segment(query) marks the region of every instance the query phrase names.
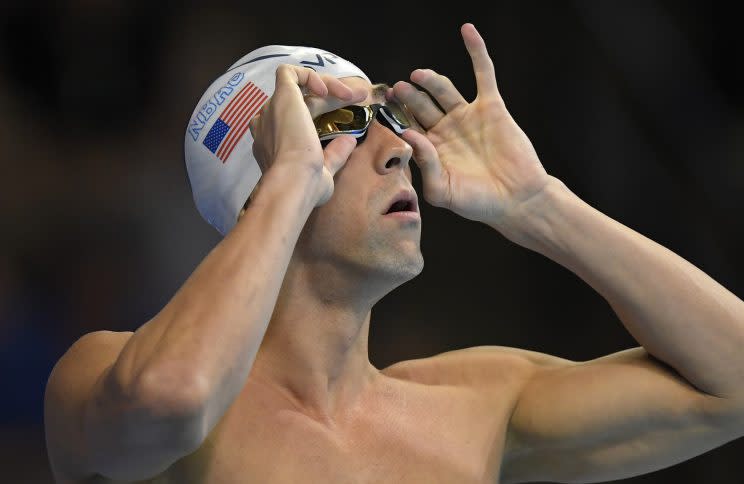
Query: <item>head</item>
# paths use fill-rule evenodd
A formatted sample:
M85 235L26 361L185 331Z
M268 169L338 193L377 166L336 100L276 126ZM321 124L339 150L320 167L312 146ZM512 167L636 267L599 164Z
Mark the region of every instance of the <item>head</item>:
M328 202L314 211L305 226L292 259L292 266L307 265L319 273L332 273L348 280L367 281L378 286L374 293L387 292L420 273L424 264L420 249L420 222L385 215L395 197L404 189L413 193L410 165L411 147L383 123L374 120L342 169L336 174L334 194ZM366 87L370 93L362 105L391 102L386 99L387 86L371 84L368 77L353 64L329 52L313 48L275 45L256 49L236 62L207 89L194 111L187 127L185 138L186 167L195 201L202 216L224 236L235 224L242 206L262 175L252 153L252 136L246 125L273 93L275 69L282 63L308 66L318 71L334 75L350 85Z

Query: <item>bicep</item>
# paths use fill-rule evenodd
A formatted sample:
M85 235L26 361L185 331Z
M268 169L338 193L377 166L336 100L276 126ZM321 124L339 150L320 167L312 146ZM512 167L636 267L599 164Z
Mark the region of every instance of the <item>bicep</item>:
M741 422L731 425L739 414L725 400L700 392L669 367L647 354L643 348L636 348L583 363L577 363L556 359L536 370L522 390L510 421L508 438L510 443L504 463L504 482L518 482L535 480L557 480L561 482L589 482L622 478L645 473L672 465L707 451L737 437Z
M112 368L131 334L102 331L85 335L73 345L55 366L50 376L45 395L45 421L48 452L55 474L70 479L82 479L98 474L113 478L129 480L151 477L181 456L174 447L167 445L168 432L184 427L166 414L157 414L156 410L120 392L109 377Z

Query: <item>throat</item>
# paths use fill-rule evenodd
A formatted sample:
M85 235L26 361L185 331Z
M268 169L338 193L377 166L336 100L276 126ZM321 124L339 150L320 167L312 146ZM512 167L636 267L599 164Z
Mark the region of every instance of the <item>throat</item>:
M379 376L379 372L369 361L367 346L368 318L355 333L333 331L327 327L318 331L310 331L312 327L319 328L323 326L306 320L293 319L291 327L277 324L272 321L254 361L251 373L265 385L273 386L276 392L282 395L293 409L320 422L331 422L347 408L354 405ZM300 321L306 325L306 331L297 328Z

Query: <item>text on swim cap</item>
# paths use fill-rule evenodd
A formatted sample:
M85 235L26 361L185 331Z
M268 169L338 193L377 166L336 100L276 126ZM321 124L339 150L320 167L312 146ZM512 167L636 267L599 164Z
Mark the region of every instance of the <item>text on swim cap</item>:
M223 87L222 87L204 103L189 125L188 131L195 142L197 140L201 131L212 116L224 102L234 91L236 86L240 84L244 77L244 72L238 72L231 77Z

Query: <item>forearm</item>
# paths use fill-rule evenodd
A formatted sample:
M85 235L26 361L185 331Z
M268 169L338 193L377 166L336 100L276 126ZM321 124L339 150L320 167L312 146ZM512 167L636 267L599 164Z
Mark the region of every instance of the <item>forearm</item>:
M690 263L662 246L601 213L581 200L557 179L553 179L544 194L526 203L509 228L502 233L515 242L544 255L575 273L596 290L607 300L627 329L649 353L673 367L692 384L704 392L723 397L744 397L744 302Z
M168 400L171 396L179 406L186 402L206 410L208 427L214 425L242 388L252 365L266 330L297 239L314 205L305 183L297 172L283 172L274 167L263 178L246 213L227 236L210 252L161 312L132 336L116 363L116 376L123 386L146 394L154 400Z

